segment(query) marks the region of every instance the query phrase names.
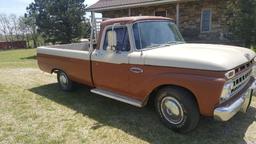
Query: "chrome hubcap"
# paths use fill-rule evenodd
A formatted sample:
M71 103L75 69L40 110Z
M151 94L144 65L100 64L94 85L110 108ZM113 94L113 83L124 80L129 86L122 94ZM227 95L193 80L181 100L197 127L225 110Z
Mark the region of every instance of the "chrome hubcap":
M68 83L67 77L65 75L61 74L60 77L60 81L61 85L65 87Z
M184 118L184 114L181 104L180 105L179 101L172 97L166 97L162 99L161 104L161 111L163 115L166 120L173 124L178 124L182 122Z

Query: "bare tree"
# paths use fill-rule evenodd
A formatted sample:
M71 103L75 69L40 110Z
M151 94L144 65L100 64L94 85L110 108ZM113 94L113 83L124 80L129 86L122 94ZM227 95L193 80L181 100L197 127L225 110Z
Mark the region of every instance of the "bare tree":
M7 16L6 25L7 29L10 42L11 42L11 47L13 47L12 43L14 40L14 29L13 25L10 20L10 15L8 18Z
M22 36L22 40L26 40L27 44L28 47L29 45L29 35L30 35L32 31L30 27L27 23L28 19L25 17L20 17L19 20L19 29L20 33Z
M18 17L16 15L12 14L8 16L5 14L0 14L0 31L3 36L7 42L11 42L10 45L12 48L13 46L12 42L14 42L16 40L21 40L19 39L25 40L25 36L27 41L28 41L28 33L31 33L29 28L27 24L26 23L25 25L26 21L23 21L23 26L19 25L21 24L21 19L18 19Z
M31 38L33 42L33 47L37 47L38 45L38 41L39 33L37 31L36 21L36 17L33 15L29 15L25 14L25 23L28 27L28 29L30 33Z
M0 30L4 36L6 41L8 42L9 41L8 38L8 22L9 24L7 16L4 14L0 14Z
M9 16L10 24L11 28L13 33L11 34L14 34L16 38L16 40L19 40L19 33L20 35L19 30L18 19L16 15L12 14Z
M29 45L29 41L32 40L33 42L33 47L37 47L38 43L38 39L39 35L37 31L37 27L35 21L35 17L31 16L17 17L16 15L12 14L8 16L5 14L0 14L0 31L1 37L4 37L6 42L11 42L11 45L9 46L13 47L12 42L14 42L16 40L26 40L28 47Z

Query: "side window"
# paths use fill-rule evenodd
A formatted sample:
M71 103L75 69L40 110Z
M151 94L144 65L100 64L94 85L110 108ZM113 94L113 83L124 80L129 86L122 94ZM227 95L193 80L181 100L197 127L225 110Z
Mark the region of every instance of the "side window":
M117 43L116 50L119 51L130 51L129 35L128 34L127 27L116 27L118 28L114 28L114 30L116 33L117 39ZM113 29L108 29L106 32L104 42L103 49L106 50L108 46L108 41L107 41L108 39L107 32L112 30Z
M212 16L212 11L210 9L206 9L202 11L201 16L201 32L210 32L211 30Z

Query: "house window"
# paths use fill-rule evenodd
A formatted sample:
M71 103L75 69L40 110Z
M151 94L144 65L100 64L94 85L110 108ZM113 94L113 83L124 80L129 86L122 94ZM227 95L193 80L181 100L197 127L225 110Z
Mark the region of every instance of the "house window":
M211 30L212 16L212 11L209 9L204 9L206 10L202 10L201 17L201 32L210 32Z
M155 11L155 16L158 16L167 17L167 11Z

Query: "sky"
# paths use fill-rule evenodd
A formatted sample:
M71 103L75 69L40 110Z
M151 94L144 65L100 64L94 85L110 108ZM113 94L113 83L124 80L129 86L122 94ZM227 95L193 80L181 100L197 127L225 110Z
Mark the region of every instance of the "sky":
M18 16L23 16L26 11L26 7L32 2L35 0L0 0L0 14L4 13L5 14L9 15L10 14L16 14ZM97 2L99 0L85 0L85 4L87 4L89 6Z

